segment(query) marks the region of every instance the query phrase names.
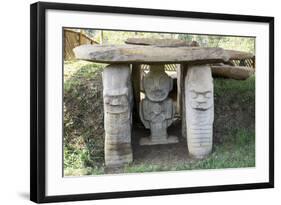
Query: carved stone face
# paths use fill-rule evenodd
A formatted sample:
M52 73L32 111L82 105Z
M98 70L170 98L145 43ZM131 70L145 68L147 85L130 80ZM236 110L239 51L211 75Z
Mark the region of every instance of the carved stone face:
M103 72L102 79L103 77L103 94L104 106L104 110L109 113L121 113L128 112L130 108L129 104L130 104L129 100L131 97L130 70L128 65L124 65L120 64L121 65L110 65L105 68Z
M162 101L167 98L171 88L171 78L165 73L164 68L165 67L151 66L151 71L145 76L143 80L143 84L144 90L146 95L149 100L157 102Z
M128 111L128 99L127 95L119 95L113 96L115 95L108 96L110 95L105 95L104 98L104 108L106 112L113 113L123 113Z
M190 103L192 108L202 110L206 110L212 107L213 103L212 96L213 95L211 91L199 92L193 89L194 90L189 90L189 97Z
M213 83L211 71L210 67L206 65L195 65L197 66L192 66L192 69L188 69L188 70L186 78L187 87L186 85L187 96L187 100L186 98L187 103L191 106L191 108L198 110L205 110L210 109L213 105Z

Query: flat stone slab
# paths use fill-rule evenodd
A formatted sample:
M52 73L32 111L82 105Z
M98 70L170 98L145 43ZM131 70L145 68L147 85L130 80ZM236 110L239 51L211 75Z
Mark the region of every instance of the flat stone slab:
M165 47L151 46L129 45L82 45L73 49L74 52L77 59L86 60L95 62L106 63L167 63L191 63L189 62L198 63L215 63L226 62L230 60L238 60L252 58L255 56L250 53L232 50L225 50L221 48L197 47Z
M212 63L225 62L229 60L231 56L225 50L221 48L193 47L164 47L150 46L128 45L84 45L74 48L73 50L77 59L86 60L96 62L113 64L111 63L159 63L163 64L174 63L187 63L191 62L198 63Z
M180 47L184 46L189 47L197 47L199 46L198 42L194 41L186 41L178 39L168 39L150 38L128 38L125 42L126 44L141 45L145 45L149 46L150 45L162 47Z
M229 56L229 60L240 60L253 58L255 57L252 53L240 51L232 50L225 50L225 52L227 52Z
M221 77L234 79L239 80L245 80L249 78L250 76L254 74L254 68L247 67L243 66L238 66L222 65L218 66L216 65L212 65L211 67L213 76L217 77Z

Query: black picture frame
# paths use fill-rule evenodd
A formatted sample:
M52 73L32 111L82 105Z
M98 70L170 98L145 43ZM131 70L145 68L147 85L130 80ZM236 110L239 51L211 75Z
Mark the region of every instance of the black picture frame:
M115 198L148 196L208 192L252 189L269 188L274 188L274 17L224 14L182 11L134 8L91 5L56 3L39 2L30 6L30 91L30 200L39 203L84 200L91 200ZM237 184L214 186L179 188L117 192L97 193L66 195L46 196L45 187L46 183L45 179L46 173L45 157L46 145L46 129L45 125L46 109L46 92L45 94L46 84L45 78L46 70L45 65L46 13L48 9L58 10L77 11L112 13L144 15L161 16L202 19L226 20L254 22L261 22L269 24L269 118L269 181L261 183Z

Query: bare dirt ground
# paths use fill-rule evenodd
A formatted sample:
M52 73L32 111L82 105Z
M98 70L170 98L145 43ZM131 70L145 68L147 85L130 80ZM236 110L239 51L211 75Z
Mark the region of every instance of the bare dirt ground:
M179 137L179 143L171 144L160 145L142 146L139 145L139 139L144 136L149 136L149 130L144 128L140 123L136 123L133 130L133 146L134 164L142 164L144 161L149 164L164 165L173 165L173 163L177 164L183 162L187 162L191 159L188 155L188 151L187 146L186 139L181 136L181 122L176 120L168 129L168 134Z
M177 119L168 129L168 134L178 137L179 141L178 143L158 145L149 145L143 146L139 145L140 138L145 136L149 138L150 131L143 126L140 122L135 123L133 127L132 137L132 141L133 157L134 158L133 165L137 165L150 164L162 166L175 166L179 164L192 162L192 158L188 155L188 151L186 139L181 136L181 121ZM123 167L112 167L110 168L106 168L105 173L110 174L119 173L123 173Z

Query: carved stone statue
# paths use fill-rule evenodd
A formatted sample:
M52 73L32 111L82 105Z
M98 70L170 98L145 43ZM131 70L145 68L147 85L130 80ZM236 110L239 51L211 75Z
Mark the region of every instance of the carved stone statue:
M146 129L150 129L151 133L150 137L145 137L140 139L140 145L148 145L161 144L176 143L178 142L178 138L174 136L168 136L167 131L168 126L170 126L173 121L173 119L175 112L175 107L173 103L172 99L168 98L168 93L172 90L173 84L172 78L167 75L164 70L164 65L151 65L149 73L145 75L142 81L145 94L145 98L140 103L140 117Z
M197 158L203 158L211 152L212 148L213 131L214 109L213 86L213 82L211 70L210 66L206 65L196 65L192 66L189 66L187 72L185 79L185 99L186 117L187 139L188 148L190 154Z
M115 166L124 164L132 162L131 133L132 119L131 115L132 101L132 93L131 78L130 69L128 65L109 65L104 69L103 74L103 91L104 109L105 145L104 147L105 151L105 162L106 166Z

